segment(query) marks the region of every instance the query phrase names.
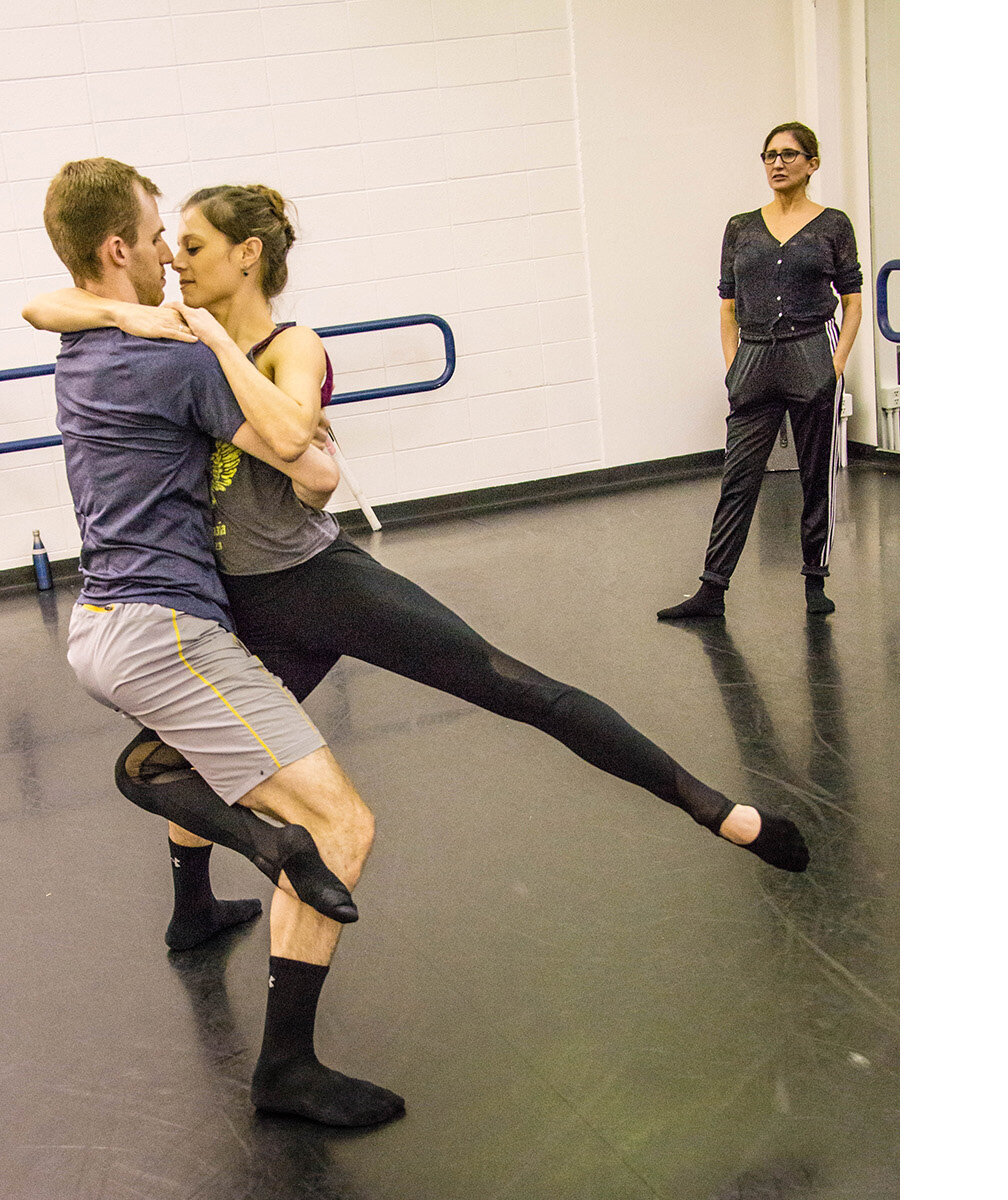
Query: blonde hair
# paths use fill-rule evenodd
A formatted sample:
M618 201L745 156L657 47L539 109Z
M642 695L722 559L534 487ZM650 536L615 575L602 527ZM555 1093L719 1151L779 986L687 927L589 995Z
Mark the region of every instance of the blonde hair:
M97 280L103 272L97 250L110 235L120 236L131 248L136 244L141 213L136 184L154 199L162 194L154 183L131 166L110 158L98 157L65 163L49 185L44 206L44 225L54 249L75 280Z
M288 202L275 190L263 184L247 185L222 185L197 190L182 206L183 210L195 206L212 226L237 245L251 237L257 237L262 243L262 270L260 284L265 297L271 298L279 294L286 285L288 277L287 254L296 237L294 228L287 216Z

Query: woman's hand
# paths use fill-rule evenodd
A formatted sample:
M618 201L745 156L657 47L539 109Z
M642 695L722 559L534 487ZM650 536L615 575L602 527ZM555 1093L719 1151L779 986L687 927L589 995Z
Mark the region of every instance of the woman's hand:
M125 333L140 337L155 339L169 339L192 343L199 340L189 327L183 315L170 304L156 307L130 303L124 303L114 310L117 325Z
M196 336L194 340L199 339L212 350L231 341L226 331L207 309L199 308L191 308L180 301L169 301L162 307L176 311L179 319L183 321Z

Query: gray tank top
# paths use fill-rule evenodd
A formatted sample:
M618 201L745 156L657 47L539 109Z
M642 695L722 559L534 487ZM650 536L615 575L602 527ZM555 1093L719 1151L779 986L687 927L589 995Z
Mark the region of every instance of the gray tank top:
M340 528L335 516L303 505L294 493L291 481L286 475L224 441L218 440L211 457L211 496L214 508L214 550L219 572L230 575L253 575L276 571L301 564L314 556L335 540ZM290 327L291 322L279 326L265 339L253 346L248 355L251 362L284 329ZM324 404L332 393L332 370L327 358L327 375L321 391Z

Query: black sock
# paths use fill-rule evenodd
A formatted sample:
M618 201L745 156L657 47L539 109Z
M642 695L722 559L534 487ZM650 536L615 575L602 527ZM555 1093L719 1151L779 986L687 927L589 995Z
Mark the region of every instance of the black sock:
M379 1124L404 1114L405 1104L400 1096L377 1085L343 1075L320 1064L314 1052L314 1028L318 999L329 967L271 956L268 1000L262 1048L252 1079L251 1100L259 1111L302 1117L332 1126L355 1127Z
M824 590L824 577L817 575L805 575L805 587L807 611L811 613L826 614L834 612L836 607L833 601L826 596Z
M702 580L700 589L691 597L677 605L660 610L657 614L658 621L684 619L708 619L724 616L725 610L724 596L726 588L706 580Z
M766 813L757 807L761 822L760 832L752 842L742 845L725 838L729 843L752 853L768 864L787 871L800 872L805 870L809 861L809 852L800 831L788 818ZM705 784L676 763L676 782L681 798L680 803L698 822L718 835L722 824L736 806L721 793Z
M802 834L794 823L788 818L766 813L757 808L761 821L760 832L753 841L738 848L749 851L768 864L780 869L797 873L805 870L811 858Z
M260 899L221 901L214 896L209 879L209 862L212 846L200 847L186 847L176 844L169 838L175 899L174 912L165 935L166 944L173 950L185 950L193 948L225 929L251 920L262 912Z

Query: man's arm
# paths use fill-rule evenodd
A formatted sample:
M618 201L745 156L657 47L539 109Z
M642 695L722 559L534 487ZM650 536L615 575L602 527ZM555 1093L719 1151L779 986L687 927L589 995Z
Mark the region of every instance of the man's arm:
M66 288L42 294L31 299L22 311L22 317L36 329L60 333L76 332L89 329L117 327L126 333L147 338L163 338L195 343L198 339L188 327L178 310L164 306L151 306L104 298L78 288Z

